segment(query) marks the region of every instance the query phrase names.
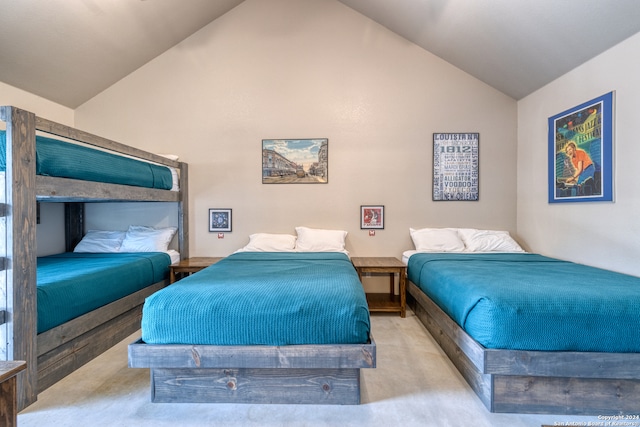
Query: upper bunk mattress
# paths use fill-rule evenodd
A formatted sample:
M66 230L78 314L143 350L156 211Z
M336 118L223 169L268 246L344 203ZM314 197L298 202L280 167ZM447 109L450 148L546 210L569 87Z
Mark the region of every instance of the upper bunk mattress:
M148 344L241 345L349 344L368 343L370 324L368 307L362 286L348 257L341 253L288 253L246 252L234 254L203 270L181 280L147 298L143 308L142 340Z
M165 279L168 275L171 260L169 254L158 252L146 253L66 253L37 258L37 289L38 333L45 331Z
M522 253L476 254L432 253L420 253L411 256L408 263L408 279L415 284L473 338L486 348L543 351L632 352L640 352L640 278L534 254Z
M36 136L36 174L41 175L82 180L169 190L173 189L173 175L171 169L165 166L154 164L83 146L55 139L40 136ZM0 171L6 171L6 131L0 129Z

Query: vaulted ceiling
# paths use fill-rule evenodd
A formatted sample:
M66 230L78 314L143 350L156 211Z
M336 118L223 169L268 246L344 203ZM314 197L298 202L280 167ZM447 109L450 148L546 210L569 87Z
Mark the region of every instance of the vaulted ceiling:
M520 99L595 56L640 31L640 0L337 0L515 99ZM72 108L80 105L244 1L240 0L141 0L115 1L80 0L0 0L0 81Z

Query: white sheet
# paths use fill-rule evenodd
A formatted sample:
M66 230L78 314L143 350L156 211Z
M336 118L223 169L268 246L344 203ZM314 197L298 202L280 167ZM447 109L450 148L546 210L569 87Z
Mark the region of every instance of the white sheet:
M180 254L178 251L171 249L169 249L166 253L170 256L171 260L171 264L173 264L177 263L181 260L180 258Z

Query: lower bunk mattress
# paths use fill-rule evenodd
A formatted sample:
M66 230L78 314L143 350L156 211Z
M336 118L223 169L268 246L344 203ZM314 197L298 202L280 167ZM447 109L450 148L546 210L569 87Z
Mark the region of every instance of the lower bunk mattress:
M359 344L368 342L370 330L369 312L363 288L348 257L342 253L296 253L244 252L234 254L203 270L181 280L147 298L143 307L142 340L148 344L237 345L266 345L275 346L309 344Z
M640 278L530 253L418 253L409 257L407 278L416 285L465 331L485 348L542 351L614 352L640 352Z
M37 258L37 290L38 334L48 330L167 278L172 258L166 253L159 252L137 253L75 253L71 252Z

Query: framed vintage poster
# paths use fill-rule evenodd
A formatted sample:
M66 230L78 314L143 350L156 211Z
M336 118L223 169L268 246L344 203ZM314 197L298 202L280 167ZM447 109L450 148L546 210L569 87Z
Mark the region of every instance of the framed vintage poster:
M209 232L232 232L232 209L209 209Z
M361 229L384 229L384 205L364 205L360 207L360 215Z
M477 201L479 197L479 133L433 133L433 201Z
M610 92L551 117L548 120L548 203L572 202L613 201L613 110L614 92Z
M295 184L299 183L310 184L323 184L328 182L328 139L262 139L262 184Z

